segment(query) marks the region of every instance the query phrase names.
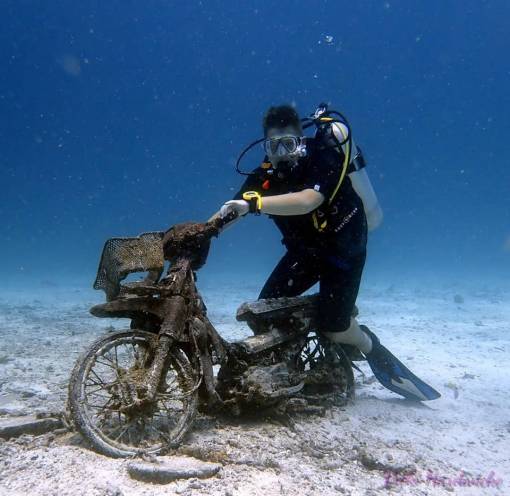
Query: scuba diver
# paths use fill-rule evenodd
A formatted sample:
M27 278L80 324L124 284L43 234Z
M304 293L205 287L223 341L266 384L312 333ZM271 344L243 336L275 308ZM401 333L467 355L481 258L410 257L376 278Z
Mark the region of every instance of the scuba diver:
M234 211L239 215L226 228L248 214L267 214L275 223L283 235L282 242L287 250L263 286L258 299L299 296L319 281L319 331L333 342L356 347L364 355L377 379L387 388L409 399L420 401L438 398L440 394L417 377L383 346L375 334L352 317L366 258L367 232L377 227L382 219L382 212L365 170L365 164L360 148L354 144L348 122L340 113L328 109L327 104L321 104L310 118L300 119L293 106L283 105L269 108L263 119L264 137L248 146L242 153L236 166L237 171L248 176L238 193L210 218L225 217ZM261 165L249 173L240 171L239 163L246 152L258 143L263 143L265 157ZM304 136L304 129L315 125L314 137Z

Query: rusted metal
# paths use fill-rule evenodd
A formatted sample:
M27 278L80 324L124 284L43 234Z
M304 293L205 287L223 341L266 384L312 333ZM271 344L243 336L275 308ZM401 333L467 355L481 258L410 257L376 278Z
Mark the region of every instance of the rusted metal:
M207 393L208 403L210 407L212 407L218 404L222 404L222 401L215 388L211 354L209 337L206 324L199 318L195 317L192 322L191 327L191 331L195 337L195 341L198 345L199 357L204 383Z
M161 381L161 377L164 372L164 369L170 348L174 340L169 335L164 334L159 336L158 344L157 346L155 355L149 373L147 374L146 399L150 401L154 400L159 385Z
M304 296L275 298L271 299L262 299L252 302L243 303L238 309L236 315L236 320L246 322L250 327L255 335L266 333L273 329L279 328L283 329L287 332L300 332L304 330L317 327L319 294L313 294ZM354 306L352 317L358 316L358 308Z
M157 280L163 271L164 263L162 248L163 232L148 232L133 238L112 238L107 241L104 246L97 275L93 287L105 291L108 302L119 296L120 283L129 273L149 271L146 282L152 282Z
M313 332L317 321L317 295L266 300L243 304L237 312L237 319L248 323L255 335L234 343L225 342L208 319L206 307L197 289L195 272L206 262L211 238L218 234L221 220L206 224L189 223L176 225L164 233L150 236L123 239L122 243L110 244L108 250L104 249L96 284L107 293L107 303L92 307L91 314L100 317L120 317L131 318L131 329L151 332L154 336L149 360L143 376L145 387L133 387L133 400L129 406L131 415L138 408L150 412L157 402L169 364L167 359L177 348L184 358L183 367L191 370L187 395L199 392L201 400L209 411L221 407L235 414L267 408L274 408L281 412L294 410L301 404L307 407L323 403L334 396L345 398L351 394L353 386L351 365L342 348L325 342ZM143 281L120 284L130 271L149 270L149 275ZM160 278L162 254L170 263L165 276ZM221 365L216 378L213 369L214 364ZM144 247L148 254L146 260L140 247ZM153 254L159 250L160 259ZM129 381L130 373L123 375Z
M195 273L206 261L211 238L219 233L219 220L207 224L190 223L178 224L159 236L152 236L154 246L148 246L148 237L144 238L143 244L149 252L148 259L155 260L154 251L161 250L170 264L165 276L158 281L153 279L121 285L116 298L106 304L93 307L91 311L95 316L126 317L132 318L132 326L160 334L156 358L151 366L149 390L153 395L164 366L164 356L173 342L187 345L190 360L198 367L197 383L201 383L209 405L228 404L240 412L245 404L272 404L317 384L329 384L340 378L334 376L335 362L319 342L312 346L307 345L307 334L316 327L318 295L263 300L242 304L237 313L237 320L247 322L255 335L235 343L227 343L217 332L207 317L205 306L195 284ZM140 245L140 236L122 246L121 255L109 253L110 260L118 260L129 255L137 262L124 263L124 277L128 266L137 268L151 265L135 247ZM213 372L213 362L222 365L216 383ZM313 363L314 372L303 373ZM103 258L100 266L105 270Z
M211 238L218 235L219 231L218 222L213 222L204 224L189 222L175 225L165 232L162 242L163 243L164 257L171 262L181 257L183 257L190 261L191 266L193 270L197 270L205 264L209 250Z

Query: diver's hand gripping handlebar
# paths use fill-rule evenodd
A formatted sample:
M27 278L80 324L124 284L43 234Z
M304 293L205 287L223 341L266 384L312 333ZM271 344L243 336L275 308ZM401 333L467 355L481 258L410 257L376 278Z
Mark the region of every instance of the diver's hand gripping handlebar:
M220 232L229 224L237 219L239 216L238 212L234 210L231 210L230 212L223 217L218 217L212 221L207 224L213 224L216 229Z

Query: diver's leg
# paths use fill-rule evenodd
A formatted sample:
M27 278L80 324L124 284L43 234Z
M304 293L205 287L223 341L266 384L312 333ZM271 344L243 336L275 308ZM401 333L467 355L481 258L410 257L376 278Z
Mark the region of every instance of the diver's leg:
M288 251L279 262L264 285L259 295L259 299L283 297L291 297L300 295L318 282L318 268L312 256L308 260L300 254L294 252Z
M358 293L365 260L365 253L358 256L344 259L337 255L330 255L323 257L320 275L320 299L319 307L321 332L330 340L337 343L347 344L355 346L365 354L370 352L372 346L370 336L362 330L355 319L351 318Z
M344 260L338 258L330 258L325 260L320 273L321 280L320 301L320 328L323 334L332 341L337 343L354 345L364 353L372 371L381 384L392 391L409 399L420 401L436 399L441 396L436 390L417 377L388 350L381 344L377 336L365 326L360 326L355 319L351 318L352 311L358 292L364 262L364 258Z

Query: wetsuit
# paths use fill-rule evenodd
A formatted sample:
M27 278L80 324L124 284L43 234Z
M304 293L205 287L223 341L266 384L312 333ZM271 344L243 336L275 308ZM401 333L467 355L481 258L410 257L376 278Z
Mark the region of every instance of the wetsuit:
M343 158L335 149L322 147L318 140L311 138L307 142L307 156L300 159L294 167L274 168L266 161L252 172L233 199L240 199L245 191L258 191L263 197L301 191L310 188L323 194L326 200L313 212L303 215L286 216L270 215L283 235L282 243L288 249L269 277L258 298L269 298L300 295L316 283L320 282L319 313L319 330L333 332L346 330L350 324L350 319L357 296L366 255L367 224L362 202L352 187L350 178L346 175L331 204L327 202L339 184ZM319 231L315 225L323 225L327 221L323 230Z

